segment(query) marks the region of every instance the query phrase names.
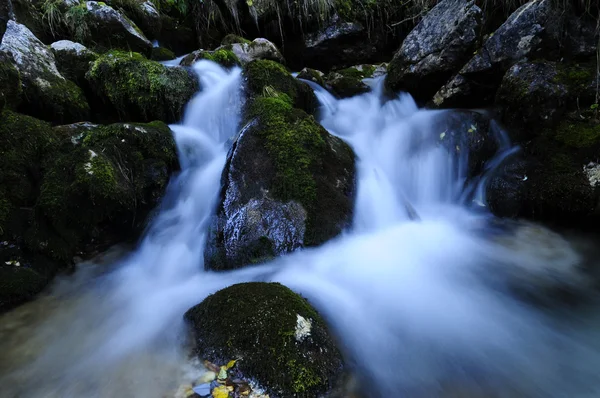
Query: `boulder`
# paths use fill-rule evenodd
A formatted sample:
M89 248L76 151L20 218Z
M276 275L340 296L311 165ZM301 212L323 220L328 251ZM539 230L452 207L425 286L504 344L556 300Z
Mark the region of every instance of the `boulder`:
M86 13L85 19L90 31L90 38L96 45L111 49L116 48L120 48L124 50L139 52L145 54L149 54L152 48L152 43L148 40L140 29L128 18L123 14L102 2L90 1L86 1L85 6Z
M265 59L283 63L284 59L280 52L274 44L266 39L262 38L258 38L249 43L234 43L230 45L233 52L243 65L255 60Z
M309 68L304 68L298 73L297 78L300 79L311 81L318 84L323 87L325 87L325 79L324 81L325 74L321 71Z
M37 116L44 120L61 123L85 120L89 117L89 106L83 92L72 82L64 78L58 71L53 53L24 26L13 21L8 21L7 29L0 45L0 50L11 54L20 73L23 85L24 101L21 107L25 113Z
M224 172L221 204L211 227L205 257L205 267L215 270L227 270L258 262L305 247L319 245L341 233L351 223L355 185L354 153L342 140L331 135L310 116L303 111L294 107L291 97L270 85L263 94L253 97L247 107L246 118L248 122L230 152Z
M107 2L111 7L121 9L126 15L129 18L151 39L155 39L159 37L162 25L161 17L159 11L152 1L148 0L137 1L117 0L112 0Z
M193 65L196 62L203 59L209 60L217 63L227 68L240 65L240 60L231 49L230 46L223 46L213 51L203 50L202 49L194 51L183 58L180 65L188 67Z
M94 52L89 50L81 44L66 40L62 40L57 42L52 43L50 47L55 56L57 68L63 76L81 85L81 84L85 82L85 75L90 68L90 64L98 58L98 55Z
M97 96L99 100L97 106L107 120L120 120L144 122L159 120L171 123L180 120L186 105L199 88L198 78L190 71L181 67L167 67L157 62L148 60L138 53L131 53L112 51L101 56L94 62L86 75L87 80L92 90Z
M244 72L245 85L249 95L253 97L262 96L266 92L273 91L285 94L292 100L294 107L302 109L311 115L318 109L319 105L318 101L312 89L305 83L300 81L292 76L288 70L282 65L274 61L268 60L256 60L245 65Z
M221 41L221 45L224 46L231 45L235 43L248 44L252 43L252 41L244 38L240 36L233 34L227 34Z
M5 241L0 243L0 311L8 310L17 305L30 299L41 291L50 281L56 272L58 268L56 264L45 257L40 255L25 252L14 244Z
M253 380L272 396L287 398L302 396L312 397L323 396L330 391L342 372L343 362L324 321L305 299L280 284L255 282L239 284L220 290L186 312L185 317L191 328L196 345L195 351L199 358L218 364L226 364L232 359L239 359L232 373L247 380Z
M17 108L21 102L22 90L22 86L20 74L14 61L10 55L0 51L0 111L5 107L13 109Z
M347 67L362 62L370 62L377 61L379 49L374 43L369 40L368 33L364 26L357 22L345 22L335 15L327 25L317 31L304 35L302 43L298 45L289 45L289 50L285 52L285 56L292 66L301 67L307 66L322 70L328 70Z
M150 59L154 61L165 61L172 60L176 58L175 54L170 50L166 48L162 47L153 47L151 54Z
M406 38L391 62L386 80L386 88L394 93L401 90L410 92L416 99L427 100L455 73L459 70L470 57L479 44L483 21L482 10L476 6L474 0L445 0L438 3L421 21Z
M327 75L325 79L325 84L328 89L341 98L345 98L364 93L369 92L371 88L362 80L373 77L377 74L381 75L381 69L384 68L380 65L358 65L352 67L332 72Z
M551 22L555 16L552 12L551 0L534 0L525 4L515 11L485 42L482 48L464 65L460 71L435 94L432 102L439 107L479 107L492 101L502 78L507 70L515 63L524 59L538 56L543 52L551 52L551 48L556 45L554 26Z
M45 157L43 178L40 183L39 196L35 205L36 221L28 233L28 241L31 248L62 260L69 259L77 252L88 252L96 246L108 245L139 234L145 226L146 217L162 198L171 174L178 167L176 150L170 129L161 121L145 124L117 124L102 126L80 124L75 126L57 128L53 133L60 138L58 150Z

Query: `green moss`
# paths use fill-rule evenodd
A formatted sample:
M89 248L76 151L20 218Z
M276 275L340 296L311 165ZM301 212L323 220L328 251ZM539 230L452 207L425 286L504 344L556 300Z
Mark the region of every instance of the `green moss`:
M335 72L345 77L359 79L363 79L372 77L377 67L373 65L361 65L357 67L352 67L340 70Z
M268 60L256 60L251 62L246 66L245 73L248 83L248 87L252 93L260 95L264 86L272 86L274 89L287 95L294 100L297 98L297 88L296 81L287 69L282 65L274 61Z
M87 50L82 52L70 51L55 51L54 53L58 70L66 78L80 85L84 84L85 80L85 75L90 68L90 64L98 58L98 54L92 51Z
M91 35L91 31L89 17L89 12L85 3L83 3L77 6L69 8L64 15L64 22L71 36L78 42L84 43L89 42Z
M15 109L20 104L22 92L21 79L20 74L13 62L10 56L4 53L0 53L0 111L5 107L11 109Z
M302 79L309 80L318 84L323 87L325 87L324 75L320 71L308 68L304 68L298 75L297 78Z
M151 60L158 61L164 61L171 60L176 58L175 54L170 50L166 48L162 47L155 47L152 49L151 56Z
M257 117L260 121L260 128L258 133L264 140L269 155L275 163L276 172L274 186L274 195L282 201L296 200L309 210L315 205L317 187L312 173L323 154L326 146L323 135L323 130L312 117L299 110L293 108L288 97L276 96L278 97L260 97L255 100L249 110L249 118Z
M139 121L145 121L160 120L170 122L175 122L181 118L184 107L198 89L197 79L188 71L182 68L168 68L157 62L148 60L138 53L128 53L117 51L112 51L102 56L94 62L86 76L96 94L100 96L106 104L110 105L120 119Z
M346 70L344 75L339 72L332 72L327 76L326 83L331 87L332 91L340 97L343 98L351 97L357 95L368 92L369 88L362 80L363 73L354 68L350 68Z
M254 378L271 392L283 398L306 394L306 396L316 396L327 391L341 368L340 356L327 332L326 325L316 311L301 297L282 285L271 283L243 283L224 289L208 297L200 304L192 308L184 316L193 328L197 341L197 351L200 357L221 363L233 358L243 358L238 362L237 367L245 377ZM311 322L311 334L302 341L296 340L295 335L298 315Z
M221 48L211 52L206 51L201 54L203 54L203 58L217 63L225 67L231 67L236 66L241 64L238 58L231 49Z
M594 82L595 70L595 65L572 65L568 66L562 65L558 65L557 70L557 74L554 78L554 82L566 85L572 93L581 93Z
M573 148L578 148L582 149L596 147L600 142L600 124L594 120L584 121L563 120L555 130L555 139L559 142Z
M222 45L231 45L235 43L249 44L253 43L251 41L240 36L238 36L234 34L228 34L222 39L221 44Z

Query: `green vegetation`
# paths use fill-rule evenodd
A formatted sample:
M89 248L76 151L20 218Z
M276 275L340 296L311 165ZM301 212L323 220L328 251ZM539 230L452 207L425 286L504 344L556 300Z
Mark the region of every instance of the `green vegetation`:
M306 394L317 397L326 392L342 368L341 358L328 333L325 323L316 311L301 297L282 285L274 283L246 283L235 285L222 290L206 298L203 302L189 310L184 316L190 324L196 337L198 355L217 363L225 363L233 358L242 358L236 366L242 373L244 377L256 379L260 384L279 396L285 398ZM310 322L310 336L296 338L296 328L299 316Z
M600 125L596 120L577 121L568 119L561 122L555 129L555 139L559 142L572 148L584 149L588 148L589 149L597 148L600 144Z
M184 107L187 103L198 90L198 83L196 77L190 72L182 68L168 68L155 61L150 61L138 53L129 53L117 51L112 51L103 55L95 61L86 76L94 92L118 115L119 119L145 122L155 120L174 122L181 119Z
M166 48L162 47L154 47L152 50L151 54L150 59L154 61L164 61L171 60L176 58L175 54L170 50Z
M20 73L14 65L11 58L4 54L0 54L0 111L6 107L14 110L21 102L22 89Z
M235 44L235 43L250 44L253 42L249 40L237 35L233 34L228 34L222 39L221 44L223 46Z

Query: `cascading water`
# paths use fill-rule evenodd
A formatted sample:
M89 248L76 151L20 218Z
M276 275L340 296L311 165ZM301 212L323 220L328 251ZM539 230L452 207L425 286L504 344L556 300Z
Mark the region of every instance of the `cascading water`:
M535 270L540 262L566 280L579 281L570 271L580 258L567 242L554 236L551 247L527 246L528 241L511 240L491 229L489 216L463 206L465 176L457 158L436 143L436 121L444 112L419 110L408 95L384 102L376 81L372 93L338 101L318 87L316 92L322 104L322 125L354 147L358 160L358 190L353 230L319 248L298 252L264 265L228 273L202 272L203 241L215 205L229 140L238 132L240 69L227 72L206 60L194 65L201 78L203 90L189 105L183 125L173 126L183 172L171 182L161 210L138 249L109 272L96 275L93 267L77 273L83 284L72 281L55 286L55 294L22 307L32 310L45 299L46 320L34 328L29 320L19 342L0 341L0 352L15 352L0 361L0 395L8 397L142 396L159 397L187 376L181 366L185 355L182 314L205 296L225 286L248 280L278 281L307 296L324 315L340 338L349 363L353 364L373 397L445 397L488 396L511 397L591 397L600 394L600 343L596 343L597 317L588 314L550 314L524 304L513 296L507 286L525 277L543 285L545 274ZM507 154L507 145L502 145L496 159ZM3 318L17 317L19 309Z

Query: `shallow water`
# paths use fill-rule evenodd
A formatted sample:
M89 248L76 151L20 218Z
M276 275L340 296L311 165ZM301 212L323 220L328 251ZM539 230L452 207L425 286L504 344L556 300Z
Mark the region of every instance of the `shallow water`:
M183 313L210 293L234 283L252 280L278 281L305 295L323 314L340 339L345 354L372 397L595 397L600 395L600 320L595 303L571 309L551 302L533 306L514 292L519 289L543 296L557 286L592 292L578 268L587 261L578 247L582 246L536 225L496 221L479 205L485 197L465 198L465 159L450 155L439 143L438 123L445 113L419 110L408 95L384 101L377 80L372 93L340 101L317 88L323 126L352 145L357 155L358 188L353 228L322 247L301 251L267 264L228 273L205 273L202 262L205 234L215 207L229 143L239 130L240 70L226 71L206 60L194 65L201 78L203 90L189 105L182 125L173 126L183 172L171 182L160 213L138 247L117 260L109 256L102 264L83 263L75 275L58 281L49 293L0 317L0 397L170 397L179 384L196 379L202 368L188 362ZM506 142L489 164L507 155L511 148ZM483 192L475 185L470 192Z

